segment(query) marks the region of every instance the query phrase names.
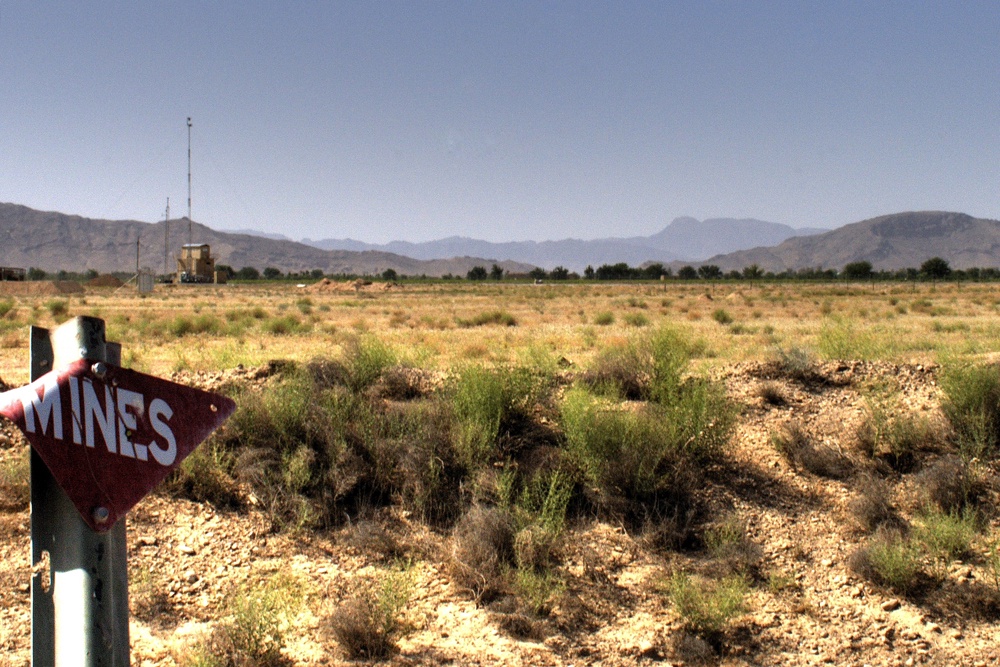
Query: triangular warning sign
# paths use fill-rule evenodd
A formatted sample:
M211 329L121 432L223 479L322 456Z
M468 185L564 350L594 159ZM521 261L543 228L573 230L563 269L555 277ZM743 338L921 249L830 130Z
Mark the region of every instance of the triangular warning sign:
M87 523L95 532L107 531L233 413L236 404L227 397L103 363L79 360L61 369L53 370L26 386L0 394L0 413L17 424Z

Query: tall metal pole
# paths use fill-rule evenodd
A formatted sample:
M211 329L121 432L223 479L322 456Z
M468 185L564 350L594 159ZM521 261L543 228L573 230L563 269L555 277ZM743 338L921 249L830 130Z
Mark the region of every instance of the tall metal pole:
M33 567L31 582L32 666L37 667L129 667L129 626L126 529L124 517L103 535L91 530L36 452L31 450L31 560ZM121 349L119 344L106 342L104 321L94 317L76 317L52 331L33 326L30 331L31 379L36 379L50 370L80 358L120 365Z
M188 139L188 173L187 177L188 191L188 197L187 201L188 209L189 233L189 237L188 241L189 245L193 243L192 232L192 220L191 187L191 132L192 122L191 117L187 117Z
M169 198L168 196L166 205L165 220L164 251L164 275L170 275L168 260L169 252L169 227L170 211Z

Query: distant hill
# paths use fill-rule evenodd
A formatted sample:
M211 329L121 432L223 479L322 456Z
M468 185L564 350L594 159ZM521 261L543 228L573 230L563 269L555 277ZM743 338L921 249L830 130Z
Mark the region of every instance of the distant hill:
M140 239L139 264L158 272L164 272L164 226L169 224L168 271L174 271L179 247L188 241L187 219L155 222L97 220L62 213L38 211L18 204L0 203L0 265L26 268L35 267L48 271L64 270L78 272L92 269L102 272L135 270L136 240ZM380 251L353 252L347 251L326 251L297 242L272 239L244 234L221 232L194 222L192 238L195 243L209 243L218 263L239 268L250 265L260 270L270 266L286 272L320 269L329 274L375 275L391 267L400 274L438 276L448 273L464 276L471 267L479 265L489 268L495 260L475 257L455 257L424 261ZM498 263L509 272L528 272L533 266L507 261Z
M704 263L716 264L725 270L739 269L754 264L771 271L806 268L830 268L841 269L850 262L869 261L877 269L895 269L919 266L934 255L946 259L953 268L1000 267L1000 221L976 218L962 213L925 211L886 215L847 225L819 235L791 238L773 247L760 247L712 257Z
M752 247L776 244L796 235L813 234L827 231L820 229L796 229L786 225L751 219L711 219L701 222L688 216L676 219L660 232L648 237L605 238L592 240L568 239L536 242L530 241L497 243L457 236L420 243L397 241L384 244L371 244L351 239L327 239L315 241L303 238L303 242L326 250L374 250L394 253L423 260L464 255L496 257L527 263L549 269L560 266L580 272L588 265L596 266L621 262L638 265L648 261L670 262L676 260L695 261L719 254Z

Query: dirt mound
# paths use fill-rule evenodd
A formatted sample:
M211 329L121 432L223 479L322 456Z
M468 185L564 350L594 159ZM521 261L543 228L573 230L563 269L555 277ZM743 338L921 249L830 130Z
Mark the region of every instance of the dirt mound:
M114 276L109 274L104 274L96 277L87 282L86 286L91 288L106 287L115 288L120 287L124 284L121 280Z
M391 283L387 283L373 284L371 280L359 279L351 281L335 281L325 278L314 284L304 288L304 291L312 293L349 292L386 291L398 286Z
M11 296L39 296L81 293L85 291L82 285L74 281L38 281L18 282L9 281L0 283L0 294Z

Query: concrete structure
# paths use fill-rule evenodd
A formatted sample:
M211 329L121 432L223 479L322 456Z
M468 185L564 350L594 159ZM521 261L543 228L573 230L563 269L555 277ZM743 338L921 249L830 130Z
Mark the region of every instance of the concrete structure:
M206 244L186 244L181 248L181 253L177 260L177 272L176 283L226 283L226 277L215 270L215 261L210 252L210 246Z

